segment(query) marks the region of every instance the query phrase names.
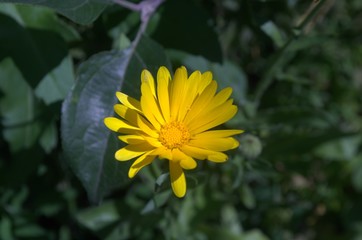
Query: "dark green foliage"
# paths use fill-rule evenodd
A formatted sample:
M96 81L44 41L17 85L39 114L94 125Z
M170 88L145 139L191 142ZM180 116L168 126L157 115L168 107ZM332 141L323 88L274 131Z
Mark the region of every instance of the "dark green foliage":
M269 239L307 239L356 240L362 238L362 72L361 19L362 5L360 0L278 1L229 0L225 1L189 1L167 0L154 14L146 31L138 32L142 23L139 12L133 12L106 0L0 1L0 239L196 239L264 240ZM190 74L193 70L212 71L220 89L229 86L233 88L233 100L239 107L239 113L223 127L243 129L247 132L239 137L240 147L228 153L229 161L220 165L199 160L196 170L186 171L188 190L186 197L180 200L171 193L166 160L160 160L142 169L132 181L126 176L131 162L116 162L114 154L121 144L116 135L104 126L103 119L114 114L115 92L122 91L135 98L139 97L140 73L145 67L155 74L162 64L172 71L181 65L186 66Z

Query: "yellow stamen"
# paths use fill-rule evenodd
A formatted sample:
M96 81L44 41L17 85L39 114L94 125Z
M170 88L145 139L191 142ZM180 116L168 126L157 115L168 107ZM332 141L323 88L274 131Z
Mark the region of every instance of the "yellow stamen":
M170 149L182 147L181 146L186 143L190 140L190 134L188 130L184 124L179 122L174 121L172 122L165 124L167 125L162 126L159 134L159 141L166 147Z

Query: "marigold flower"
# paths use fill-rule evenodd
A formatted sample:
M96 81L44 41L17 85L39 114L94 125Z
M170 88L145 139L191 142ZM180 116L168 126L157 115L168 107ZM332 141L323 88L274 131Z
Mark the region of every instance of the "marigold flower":
M137 157L130 168L128 175L132 179L141 168L153 162L156 157L169 160L169 167L171 184L174 194L178 197L183 197L186 192L186 181L183 169L194 169L197 165L195 159L202 160L206 159L213 162L223 162L227 160L227 155L222 152L239 147L239 142L231 136L242 133L242 130L209 130L231 119L237 113L237 108L229 98L232 92L230 87L224 89L217 93L217 83L212 78L212 72L201 73L195 70L188 78L186 67L177 68L173 80L166 67L160 67L157 74L157 84L149 71L145 70L141 73L141 97L140 101L120 92L115 93L121 103L114 106L115 112L123 119L108 117L104 119L105 125L111 130L122 134L119 139L129 145L122 148L115 153L115 158L120 161L126 161Z

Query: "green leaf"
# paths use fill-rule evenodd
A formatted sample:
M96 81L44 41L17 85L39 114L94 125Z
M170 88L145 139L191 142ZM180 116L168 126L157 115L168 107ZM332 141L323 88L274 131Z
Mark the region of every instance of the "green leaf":
M241 199L243 203L248 209L252 209L255 208L256 202L255 198L252 191L248 185L244 184L243 183L240 193L241 191Z
M109 201L111 202L106 202L99 206L87 209L80 212L76 215L76 220L84 226L93 231L97 231L100 230L106 226L120 220L122 216L120 211L122 208L124 212L126 208L125 206L120 207L119 204L114 201Z
M54 120L46 126L43 132L40 137L39 142L41 146L44 150L46 153L50 153L56 146L58 142L58 134Z
M13 3L19 3L39 5L48 7L53 9L77 23L82 24L89 24L96 20L106 7L106 6L112 2L109 0L61 0L63 1L55 0L41 0L43 1L35 0L0 0L0 3L6 3L4 2Z
M356 135L358 136L353 136L330 141L327 142L318 147L315 151L315 152L318 156L333 160L342 160L342 161L351 159L355 156L357 155L359 146L361 146L361 141L362 139L360 135Z
M267 21L261 26L261 30L271 38L276 46L278 47L282 47L286 42L286 40L281 31L278 27L279 26L275 25L273 21Z
M257 229L248 231L244 233L238 234L233 233L225 229L218 226L202 226L202 230L207 234L208 239L213 240L221 239L236 240L267 240L270 239L259 230Z
M251 230L244 233L243 239L246 240L268 240L269 238L258 229L253 229L255 230Z
M19 71L14 64L12 60L7 58L0 63L0 79L5 79L0 82L0 89L6 94L0 101L0 113L2 117L2 124L4 127L3 134L5 139L10 145L11 150L15 152L25 148L29 148L35 144L41 132L42 127L41 123L37 119L42 110L42 108L39 102L34 95L32 90L25 81Z
M360 193L362 192L362 154L357 154L351 162L350 166L351 170L351 180L353 185L356 190Z
M171 190L165 190L167 191L156 193L156 194L152 199L148 201L144 208L142 209L141 213L142 215L151 213L152 212L158 209L164 205L166 204L172 193L171 194Z
M24 27L32 28L36 29L52 31L57 33L62 36L63 39L69 42L80 40L80 36L76 30L67 24L58 17L55 12L48 8L42 7L34 7L30 5L6 4L2 4L0 10L4 14L11 16L15 20Z
M64 99L69 91L74 82L73 66L70 56L66 56L60 64L43 78L36 88L35 91L36 96L43 100L48 105L53 103Z
M0 219L0 235L1 239L6 239L11 240L15 239L13 235L12 229L12 225L13 225L10 218L5 215L3 215Z
M201 55L210 60L216 62L222 62L222 56L221 47L216 32L210 25L210 18L204 10L193 1L168 0L164 3L161 18L155 31L152 36L156 40L161 43L164 47L169 48L182 50L197 55ZM170 33L175 33L171 37Z
M123 91L137 99L139 92L140 76L142 69L146 68L155 74L160 65L169 65L168 61L161 47L151 40L144 37L135 50L131 47L122 51L113 51L100 53L95 55L83 64L79 69L76 84L64 102L62 109L62 126L61 128L64 151L69 164L86 189L89 197L91 201L96 202L100 201L104 195L127 181L128 164L122 163L114 159L114 153L120 146L116 134L107 129L103 122L103 118L114 115L113 105L117 103L115 95L116 91Z
M326 143L330 141L344 138L348 136L352 136L358 134L355 132L344 132L336 128L332 128L330 129L324 129L319 131L309 132L298 132L287 134L273 135L268 139L266 141L266 145L263 150L262 155L270 157L275 155L276 156L290 154L301 154L306 153L314 149L322 144Z
M57 67L67 55L67 47L64 41L55 33L48 31L33 29L28 29L21 26L14 20L8 16L0 13L0 30L2 34L0 36L0 61L6 57L11 57L25 79L31 87L35 88L42 79L53 69Z
M18 226L15 230L15 235L19 238L44 238L46 235L46 230L37 225L32 223L29 224L21 226Z

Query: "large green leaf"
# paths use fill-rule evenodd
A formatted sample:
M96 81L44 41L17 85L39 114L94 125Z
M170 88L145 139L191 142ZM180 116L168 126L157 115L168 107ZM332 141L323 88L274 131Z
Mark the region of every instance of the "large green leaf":
M118 162L114 158L115 151L120 147L116 135L106 128L103 122L103 118L114 115L113 106L117 101L115 96L115 92L121 90L136 98L139 93L140 76L142 69L146 68L155 73L160 65L168 65L168 61L161 47L154 42L146 38L143 38L135 50L131 47L122 51L117 51L103 52L93 56L80 67L78 73L78 79L75 86L68 96L63 104L62 113L62 139L64 151L69 164L86 189L89 197L91 201L96 202L100 201L103 196L113 189L126 181L127 164Z
M53 9L72 20L72 21L76 22L80 24L89 24L96 20L106 7L106 6L112 2L109 0L50 0L0 0L0 3L8 2L9 3L19 3L39 5L48 7Z

